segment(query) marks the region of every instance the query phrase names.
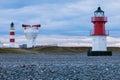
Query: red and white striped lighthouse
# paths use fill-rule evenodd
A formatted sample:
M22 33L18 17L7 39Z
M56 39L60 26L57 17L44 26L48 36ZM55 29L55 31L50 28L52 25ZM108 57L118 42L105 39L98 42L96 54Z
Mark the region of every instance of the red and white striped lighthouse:
M99 55L97 56L102 55L111 55L111 52L109 51L107 51L106 40L106 38L108 34L106 34L105 25L105 24L107 21L107 17L104 16L104 12L105 11L101 10L101 7L97 7L99 8L94 12L94 18L93 16L91 20L94 25L94 29L92 35L93 40L92 43L92 52L91 50L90 55L97 55L95 56Z
M10 47L15 47L15 31L14 24L13 21L10 25L10 38L9 43L10 41Z

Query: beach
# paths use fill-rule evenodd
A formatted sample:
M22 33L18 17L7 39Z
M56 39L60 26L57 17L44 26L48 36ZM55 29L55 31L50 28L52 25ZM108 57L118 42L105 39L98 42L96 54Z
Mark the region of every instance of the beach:
M0 54L0 80L120 80L120 76L119 78L120 72L120 53L114 52L112 56L87 56L87 53L73 53L67 52L69 53L38 53L20 54Z

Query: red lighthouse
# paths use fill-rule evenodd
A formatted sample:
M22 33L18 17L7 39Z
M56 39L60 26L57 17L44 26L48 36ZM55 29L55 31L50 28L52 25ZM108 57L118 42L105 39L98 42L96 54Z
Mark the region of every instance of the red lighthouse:
M92 51L89 52L88 55L97 55L95 56L99 55L97 56L102 55L111 55L113 54L109 51L107 51L106 40L107 35L106 32L105 28L105 24L107 21L107 17L105 17L104 12L101 8L102 7L98 7L98 8L94 13L94 17L91 18L91 20L94 25L94 29L92 35L93 40L92 43Z
M15 30L13 21L10 25L10 41L9 39L10 43L10 47L15 47L15 37L14 39L15 34L14 30Z

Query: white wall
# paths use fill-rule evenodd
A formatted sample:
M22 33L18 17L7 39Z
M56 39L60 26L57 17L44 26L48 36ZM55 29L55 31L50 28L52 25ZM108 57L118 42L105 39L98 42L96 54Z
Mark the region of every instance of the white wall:
M93 36L92 47L92 51L107 51L106 42L106 36Z

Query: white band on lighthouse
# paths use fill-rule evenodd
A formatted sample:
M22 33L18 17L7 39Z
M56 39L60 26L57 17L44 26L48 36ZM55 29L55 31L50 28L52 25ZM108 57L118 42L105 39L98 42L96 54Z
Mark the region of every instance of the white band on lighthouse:
M92 47L93 45L92 50L93 51L107 51L106 44L106 36L93 36L92 39L93 37Z

